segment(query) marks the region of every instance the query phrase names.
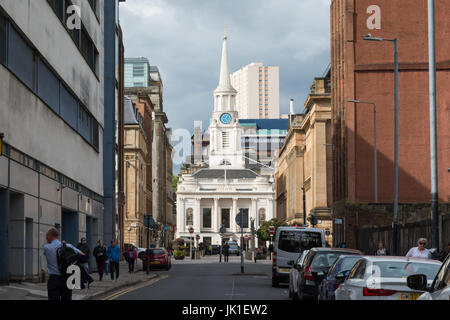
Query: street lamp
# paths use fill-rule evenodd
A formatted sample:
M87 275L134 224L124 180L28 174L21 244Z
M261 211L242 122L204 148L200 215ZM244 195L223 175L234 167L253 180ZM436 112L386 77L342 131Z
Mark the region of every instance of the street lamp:
M398 47L398 38L391 39L387 39L378 37L373 37L369 34L363 37L363 40L372 41L386 41L394 43L394 203L393 226L393 254L398 255L398 189L398 124L399 102L399 70Z
M366 104L371 105L373 106L374 122L374 199L375 203L378 203L378 188L377 167L377 147L376 126L376 107L375 103L369 102L364 102L357 100L349 100L347 101L352 103L359 104Z

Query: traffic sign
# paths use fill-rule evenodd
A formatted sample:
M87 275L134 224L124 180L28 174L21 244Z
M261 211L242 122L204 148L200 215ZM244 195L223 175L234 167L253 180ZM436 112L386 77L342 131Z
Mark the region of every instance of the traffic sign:
M244 238L247 240L249 239L249 236L247 235L246 234Z
M192 227L189 228L189 233L192 234L194 233L194 228Z
M274 235L275 233L275 227L274 226L270 226L269 229L269 233L270 235Z
M144 218L144 223L145 227L151 229L155 224L155 222L152 216L150 215L145 215Z

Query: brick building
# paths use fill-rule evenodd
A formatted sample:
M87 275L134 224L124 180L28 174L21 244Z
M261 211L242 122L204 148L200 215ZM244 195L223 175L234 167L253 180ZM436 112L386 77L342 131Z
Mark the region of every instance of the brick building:
M336 225L335 244L345 240L349 246L358 246L357 229L363 225L389 226L391 222L394 191L394 49L392 43L361 40L363 36L370 33L373 37L398 38L399 52L399 220L401 227L408 224L408 212L418 205L427 205L430 201L430 174L429 125L427 0L396 1L388 0L333 0L331 4L332 138L335 146L333 185L334 205L333 216L342 220L342 224ZM450 21L447 16L450 9L450 1L437 1L436 7L437 89L438 155L439 200L441 204L440 228L443 228L444 215L448 214L448 205L450 198L450 181L449 176L450 150L450 93L448 89L450 82ZM379 205L366 206L374 201L373 119L371 107L346 102L353 99L374 102L377 107L378 191ZM414 244L404 238L400 245L400 250ZM424 222L429 218L429 210L420 210ZM370 213L374 211L382 212L376 220ZM447 233L441 232L441 244Z

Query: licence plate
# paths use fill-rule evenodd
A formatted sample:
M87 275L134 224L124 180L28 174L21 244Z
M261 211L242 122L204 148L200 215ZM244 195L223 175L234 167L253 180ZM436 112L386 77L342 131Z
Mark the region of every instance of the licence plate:
M401 300L416 300L420 297L421 293L398 293L398 299Z
M280 272L289 273L290 271L290 269L288 268L280 268Z
M160 262L158 261L154 261L150 262L150 264L160 264Z

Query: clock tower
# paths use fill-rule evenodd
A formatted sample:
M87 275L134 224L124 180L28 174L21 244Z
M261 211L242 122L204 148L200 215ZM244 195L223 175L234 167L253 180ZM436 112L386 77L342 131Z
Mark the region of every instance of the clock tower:
M238 121L238 112L236 109L236 97L237 91L232 87L229 73L227 47L227 37L224 35L223 40L221 65L219 85L214 92L214 111L212 117L212 122L209 128L211 142L210 143L209 166L213 169L243 169L245 163L241 146L241 128Z

